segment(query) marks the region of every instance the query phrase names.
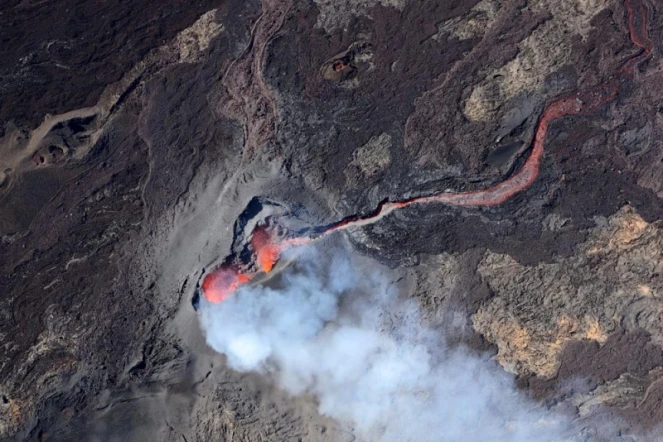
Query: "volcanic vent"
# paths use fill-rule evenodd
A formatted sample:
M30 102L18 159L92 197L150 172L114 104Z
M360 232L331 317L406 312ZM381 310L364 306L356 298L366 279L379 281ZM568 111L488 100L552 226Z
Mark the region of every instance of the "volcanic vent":
M521 168L499 183L484 189L460 192L444 192L396 201L382 201L372 213L364 215L353 215L330 225L309 228L294 232L285 231L276 220L287 213L282 205L254 198L236 222L232 253L203 278L201 286L206 299L214 304L223 301L241 285L250 281L258 275L271 272L283 251L292 247L309 243L320 237L351 227L359 227L375 223L395 210L415 204L441 203L454 206L469 207L495 206L501 204L531 186L538 177L548 129L553 121L566 116L595 114L603 105L614 100L623 84L633 76L638 63L648 58L654 46L647 32L646 10L640 1L624 0L629 18L630 39L641 51L626 60L614 75L602 84L572 92L550 103L545 109L537 125L529 155Z
M237 220L233 232L233 241L230 254L219 263L210 264L211 271L205 273L199 287L209 302L218 303L224 300L242 284L247 283L260 275L265 275L271 272L277 263L282 252L289 247L303 244L311 240L307 237L296 237L282 225L289 224L287 220L293 218L288 216L289 212L284 205L256 197L251 200ZM197 289L193 302L196 308L200 294Z

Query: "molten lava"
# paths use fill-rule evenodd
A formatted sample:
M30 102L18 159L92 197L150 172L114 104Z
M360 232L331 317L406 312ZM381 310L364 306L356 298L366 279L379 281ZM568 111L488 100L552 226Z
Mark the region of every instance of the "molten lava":
M230 267L220 267L213 272L206 275L202 283L203 292L208 301L215 303L219 303L224 300L242 284L251 280L251 277L240 272Z
M281 252L281 247L273 242L269 233L264 228L259 228L253 233L253 237L251 243L256 255L257 261L259 266L265 273L269 273L273 268L277 261Z
M251 243L259 267L266 273L270 272L278 260L281 253L287 248L306 244L337 231L352 227L359 227L377 222L392 211L414 204L438 203L466 207L492 206L501 204L530 186L538 176L548 128L553 121L565 116L587 114L595 112L603 105L615 99L622 83L618 76L613 76L608 82L594 87L581 90L553 102L545 109L536 129L531 153L521 169L503 182L482 190L465 192L446 192L424 197L417 197L395 202L381 202L375 211L367 215L353 215L324 228L317 238L306 237L288 238L277 243L263 226L254 231ZM618 75L629 76L633 75L635 66L651 54L654 45L647 32L647 12L642 0L624 0L629 17L629 35L633 43L641 49L640 53L629 58L618 71ZM239 286L253 278L254 274L248 275L226 266L220 268L205 277L202 285L205 296L211 302L221 302Z

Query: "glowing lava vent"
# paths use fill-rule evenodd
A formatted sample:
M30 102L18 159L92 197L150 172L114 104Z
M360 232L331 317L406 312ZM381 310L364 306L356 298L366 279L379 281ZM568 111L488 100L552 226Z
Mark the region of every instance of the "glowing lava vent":
M250 277L237 271L231 267L221 267L205 276L202 285L202 289L205 296L208 301L214 303L219 303L225 300L231 294L242 284L250 281Z
M265 273L269 273L272 270L278 259L281 251L279 246L273 242L268 232L262 228L258 228L253 234L253 237L251 242L252 246L255 251L258 265Z
M260 225L253 231L248 250L252 258L224 265L204 277L202 287L205 297L212 303L222 302L242 284L246 283L259 273L258 268L267 273L272 271L282 252L291 247L304 245L333 233L353 227L363 227L377 222L395 210L411 205L435 203L461 207L482 207L499 205L531 186L538 177L548 129L551 123L560 118L571 115L592 114L616 98L624 82L623 76L633 76L638 63L650 56L654 48L654 43L648 34L647 23L647 8L642 0L624 0L629 17L630 39L642 50L627 59L620 69L605 83L580 90L552 102L545 109L535 130L531 154L519 171L503 181L484 189L461 192L442 192L427 196L414 197L400 201L382 201L372 213L365 215L351 215L333 224L312 229L318 233L315 237L300 236L280 239L273 229L268 231L266 225ZM262 208L261 202L256 199L250 212ZM240 272L239 268L251 270Z

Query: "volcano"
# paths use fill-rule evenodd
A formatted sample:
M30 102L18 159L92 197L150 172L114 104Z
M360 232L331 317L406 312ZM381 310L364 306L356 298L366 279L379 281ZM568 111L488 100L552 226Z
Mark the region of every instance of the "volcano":
M382 404L409 389L369 389L370 373L412 386L414 398L395 407L416 426L428 412L402 407L437 392L446 377L417 378L417 369L432 371L438 366L490 380L491 394L459 382L477 398L517 397L543 413L536 419L568 422L559 440L624 441L661 440L663 357L663 146L661 6L653 0L463 0L449 3L418 0L257 0L38 2L10 0L0 8L3 64L0 79L0 287L3 293L0 326L0 440L306 440L310 441L385 440L400 420L379 406L381 433L362 433L361 420L342 419L360 394ZM416 308L416 324L406 308L389 310L377 295L380 290ZM385 359L385 344L403 354L418 354L407 375L397 370L410 358ZM481 417L487 428L506 418L509 407ZM403 343L425 335L426 357ZM337 248L348 251L349 268L331 258ZM355 351L328 353L347 338ZM359 318L381 318L381 326L369 330ZM478 355L459 358L468 365L450 366L449 354ZM363 367L356 386L348 388L353 367ZM372 348L360 362L353 358L367 348ZM425 330L413 337L405 330Z
M591 115L616 98L622 82L633 77L637 63L649 58L654 44L648 36L646 10L640 2L636 5L627 0L625 4L628 12L630 37L634 45L642 51L628 58L609 80L602 84L577 91L567 96L554 101L546 107L536 127L532 150L519 171L508 177L503 181L486 189L463 192L443 192L427 196L413 197L400 201L381 202L373 213L366 215L351 215L340 221L325 227L317 228L319 238L340 230L374 224L393 211L417 204L439 203L454 206L482 207L499 205L531 186L539 175L546 137L550 124L556 120L569 115ZM295 237L285 241L279 241L271 236L269 232L263 228L257 228L252 234L251 244L259 269L268 274L272 270L283 250L298 243L310 243L314 239L307 237ZM222 266L206 276L203 282L203 293L210 302L217 303L224 300L242 284L251 280L251 276L246 275L227 266Z

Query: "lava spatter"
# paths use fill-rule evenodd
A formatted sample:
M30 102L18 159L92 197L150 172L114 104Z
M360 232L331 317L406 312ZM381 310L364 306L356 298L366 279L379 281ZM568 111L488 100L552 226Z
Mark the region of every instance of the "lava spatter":
M367 215L353 215L323 228L314 229L319 234L315 237L299 237L280 240L274 237L262 225L253 232L251 244L257 264L263 272L268 273L273 269L283 251L288 248L305 244L340 230L373 224L395 210L415 204L439 203L462 207L482 207L499 205L531 186L538 176L548 128L553 121L566 116L589 114L598 111L600 107L614 100L621 86L623 76L632 76L638 63L648 57L655 46L647 32L647 11L641 0L623 0L628 13L629 36L633 43L641 49L639 53L629 58L609 81L597 86L581 90L556 100L546 107L538 123L535 133L531 153L522 168L516 173L502 182L483 190L464 192L446 192L424 197L417 197L395 202L386 201L379 204L375 211ZM242 273L232 267L227 266L220 268L206 276L203 282L203 292L210 302L221 302L242 284L251 280L257 273Z
M204 277L201 285L203 294L208 301L214 303L220 303L241 286L250 281L262 271L266 274L272 271L280 256L284 251L292 247L301 246L313 242L313 238L305 237L287 238L279 240L274 233L267 230L264 225L256 228L251 237L251 253L255 260L255 264L246 263L241 266L236 264L222 264Z
M222 266L205 276L202 283L202 290L207 300L213 303L219 303L223 301L241 285L251 280L252 276L239 272L236 268Z
M256 255L257 262L262 271L268 273L272 270L278 259L281 252L281 247L273 241L270 234L264 228L260 227L254 231L251 243Z

